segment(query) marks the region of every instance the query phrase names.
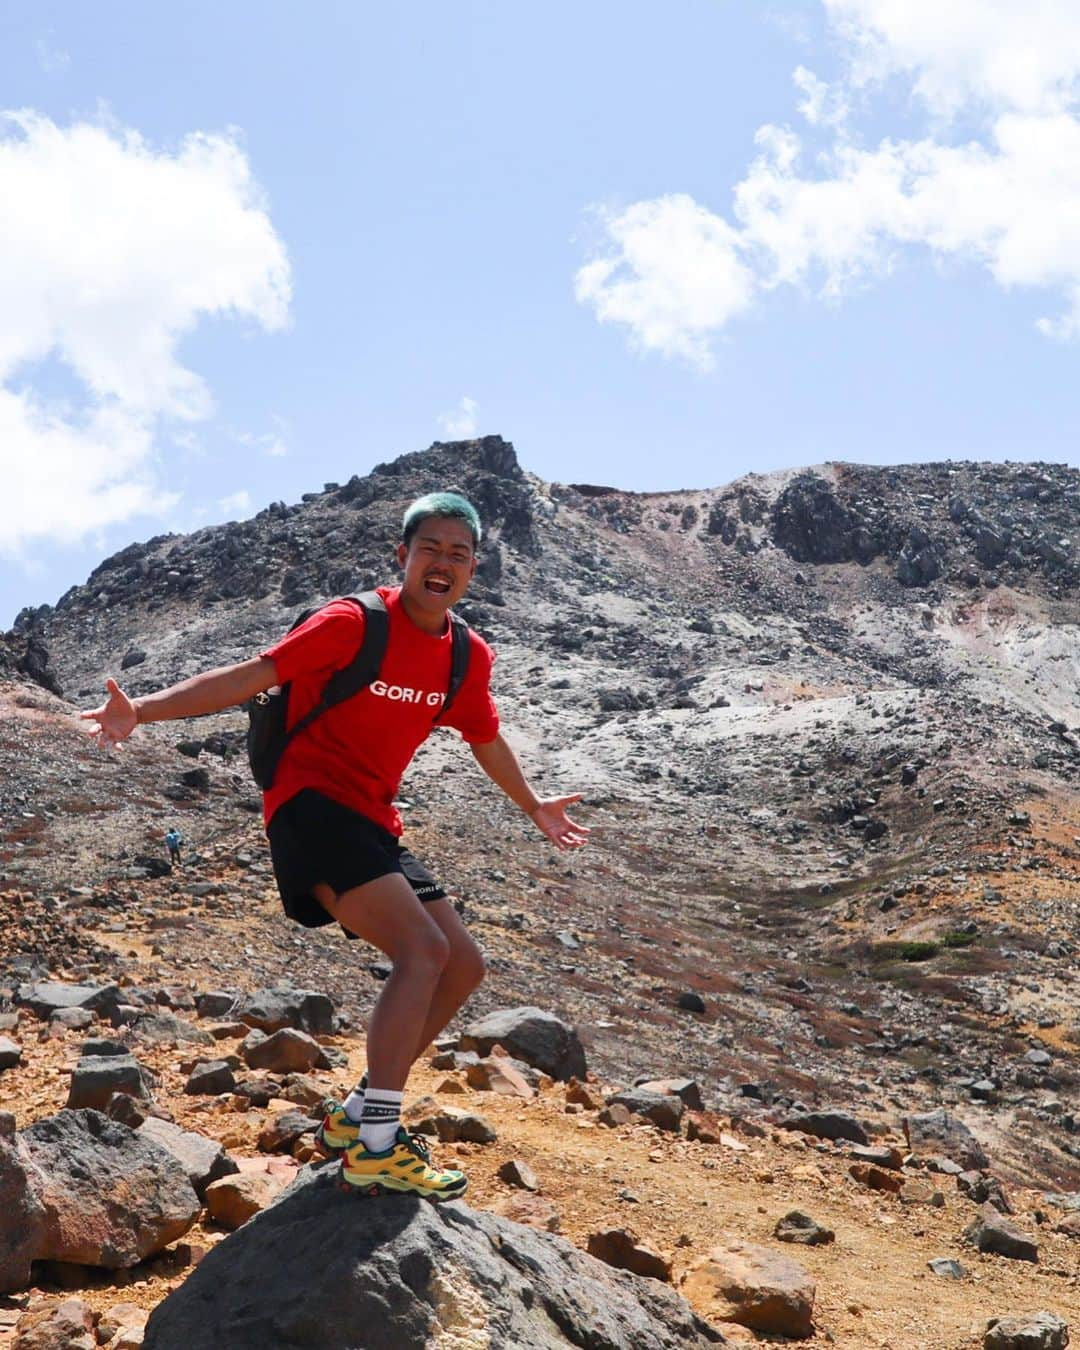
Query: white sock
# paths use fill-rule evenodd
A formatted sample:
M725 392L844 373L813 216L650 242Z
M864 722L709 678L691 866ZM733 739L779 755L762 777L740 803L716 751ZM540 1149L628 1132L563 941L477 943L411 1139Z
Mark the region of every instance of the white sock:
M400 1116L403 1092L368 1087L364 1095L363 1115L360 1124L360 1142L368 1152L382 1152L392 1145L400 1124Z
M358 1084L344 1101L343 1108L348 1118L352 1123L357 1124L361 1121L363 1112L364 1098L367 1085L367 1075L365 1074Z

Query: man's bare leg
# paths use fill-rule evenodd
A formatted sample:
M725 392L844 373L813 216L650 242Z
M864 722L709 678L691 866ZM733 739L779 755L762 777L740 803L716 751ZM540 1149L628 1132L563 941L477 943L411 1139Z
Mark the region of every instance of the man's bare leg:
M482 981L485 973L485 959L448 898L423 904L424 910L436 923L449 943L449 956L433 994L414 1053L414 1061L448 1024L456 1013Z
M385 953L393 963L393 972L386 981L367 1023L368 1078L372 1085L393 1091L402 1091L428 1023L432 1002L450 956L451 944L438 922L428 914L402 874L392 873L336 897L328 884L315 886L315 896L336 921Z

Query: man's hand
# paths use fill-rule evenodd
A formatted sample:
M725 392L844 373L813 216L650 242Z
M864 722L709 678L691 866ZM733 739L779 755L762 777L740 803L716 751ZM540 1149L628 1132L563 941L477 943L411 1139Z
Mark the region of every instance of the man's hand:
M566 813L566 806L582 800L582 794L571 795L541 800L529 814L530 818L540 831L559 849L564 851L582 847L588 842L589 828L575 823Z
M93 721L98 725L90 727L90 734L97 738L98 745L105 750L118 745L130 735L137 725L136 706L111 677L105 683L109 696L105 704L94 710L82 711L79 715L81 719Z

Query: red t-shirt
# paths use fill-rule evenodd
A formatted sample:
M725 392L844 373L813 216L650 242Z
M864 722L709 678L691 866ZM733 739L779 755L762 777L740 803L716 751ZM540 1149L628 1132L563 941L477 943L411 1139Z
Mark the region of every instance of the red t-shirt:
M380 587L389 615L389 637L377 681L322 714L290 743L279 763L272 788L264 793L264 818L267 826L277 808L304 788L311 788L360 813L397 836L402 833L402 819L393 804L400 780L418 747L430 733L449 686L452 641L449 624L441 637L427 634L411 621L400 603L400 588ZM334 600L260 655L273 660L279 683L291 682L288 710L289 728L315 706L329 677L354 659L364 635L364 610L349 600ZM499 717L488 686L495 652L473 632L468 673L447 716L436 725L456 728L467 743L489 743L499 732Z

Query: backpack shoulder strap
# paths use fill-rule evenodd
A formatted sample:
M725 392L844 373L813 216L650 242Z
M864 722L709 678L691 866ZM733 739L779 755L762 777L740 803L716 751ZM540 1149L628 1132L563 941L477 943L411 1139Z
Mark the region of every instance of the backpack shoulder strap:
M319 706L320 712L351 697L370 684L377 678L387 646L389 634L389 617L384 600L375 590L356 596L345 597L361 607L365 618L363 641L351 663L331 676L323 690Z
M449 610L452 638L450 679L447 695L435 719L440 722L449 710L461 688L467 675L471 656L471 637L469 627L465 621Z
M286 745L331 707L351 697L374 681L378 674L388 641L389 619L384 600L374 591L345 598L360 606L365 616L364 634L359 649L350 664L334 673L324 687L318 703L288 731L285 741Z

